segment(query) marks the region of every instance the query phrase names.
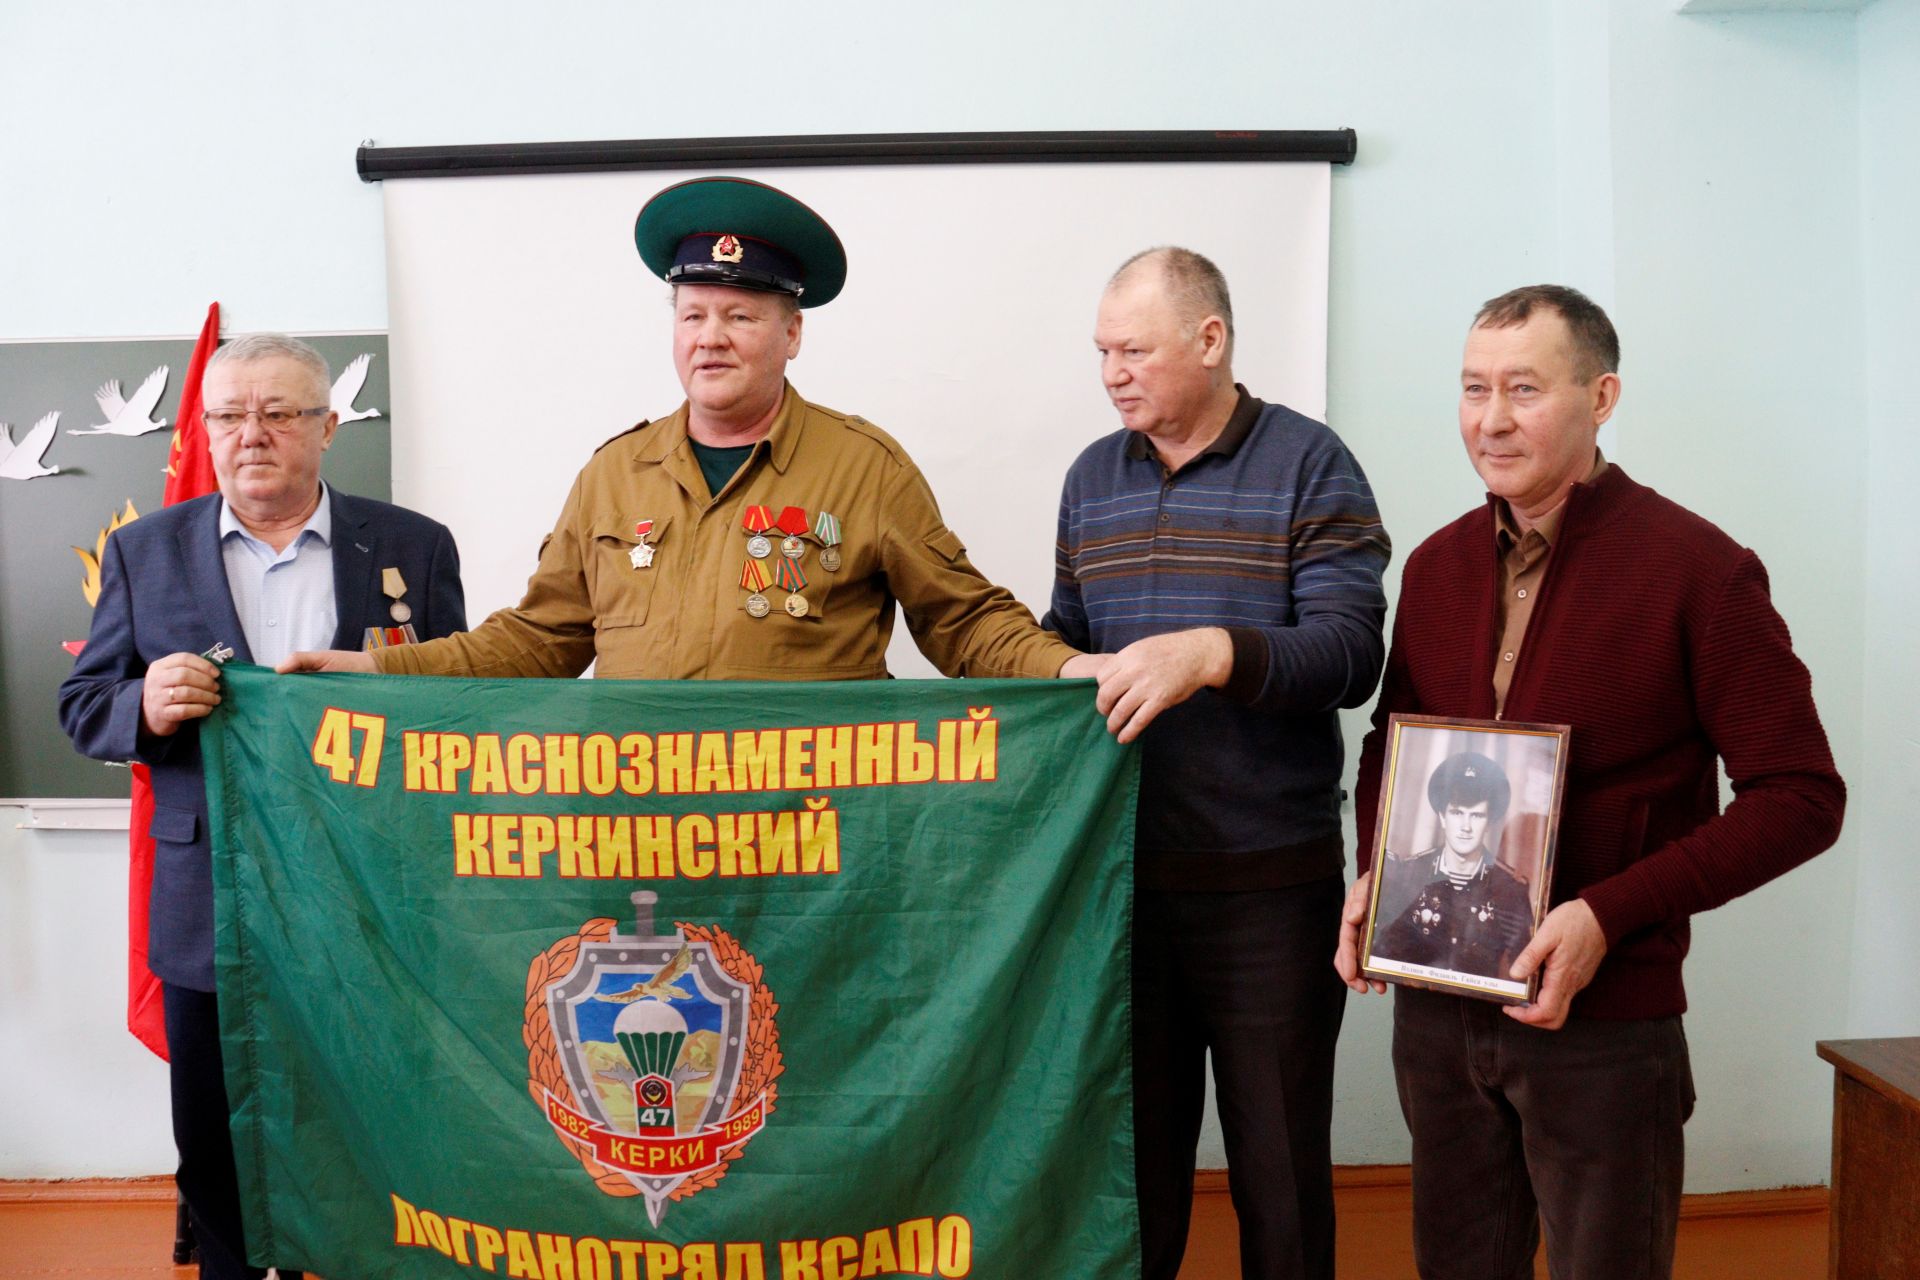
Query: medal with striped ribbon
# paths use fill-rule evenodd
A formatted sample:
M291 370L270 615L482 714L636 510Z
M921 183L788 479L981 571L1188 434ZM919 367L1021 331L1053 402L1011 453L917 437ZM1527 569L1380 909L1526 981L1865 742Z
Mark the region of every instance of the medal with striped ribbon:
M742 521L743 528L749 535L747 546L748 554L756 559L765 559L772 551L772 542L765 534L776 526L771 509L765 505L750 505L745 510Z
M808 583L797 559L784 559L775 565L775 581L779 587L789 592L784 604L786 611L795 618L803 618L807 616L810 607L805 597L800 593Z
M772 583L766 567L757 559L749 559L745 563L741 577L741 587L749 592L744 607L752 618L765 618L771 611L770 603L763 591Z
M828 572L838 572L842 563L842 555L839 548L842 538L840 523L837 517L822 510L817 516L813 532L823 546L818 559L821 567Z

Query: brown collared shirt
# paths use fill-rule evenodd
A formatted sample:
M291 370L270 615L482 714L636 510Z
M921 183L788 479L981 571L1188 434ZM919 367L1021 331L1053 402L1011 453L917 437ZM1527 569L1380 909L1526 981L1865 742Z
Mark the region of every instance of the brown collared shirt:
M1529 623L1565 512L1565 501L1535 521L1532 529L1522 531L1505 500L1495 505L1495 541L1501 557L1502 583L1495 621L1501 637L1496 653L1492 675L1497 716L1502 714ZM1582 483L1591 483L1607 471L1608 461L1596 449L1594 466Z

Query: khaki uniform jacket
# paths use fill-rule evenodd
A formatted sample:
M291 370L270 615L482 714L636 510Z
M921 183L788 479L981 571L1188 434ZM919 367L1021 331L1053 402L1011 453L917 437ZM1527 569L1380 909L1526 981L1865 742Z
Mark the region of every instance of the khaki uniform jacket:
M1028 609L973 568L958 537L944 524L925 479L895 440L869 423L803 401L790 385L772 428L717 497L711 497L688 438L686 404L665 421L639 426L602 446L576 479L519 606L494 613L470 633L375 652L381 671L411 674L574 677L594 661L597 676L664 679L824 680L882 678L897 598L920 650L949 677L1052 677L1077 651L1039 628ZM775 585L763 589L772 611L759 619L748 614L741 572L749 557L742 515L752 505L804 508L809 525L804 558L806 616L795 618L782 607L788 592ZM821 543L810 529L822 510L839 518L841 567L830 573L820 565ZM636 523L651 519L652 564L635 568ZM759 562L771 577L783 559L776 529L772 554Z

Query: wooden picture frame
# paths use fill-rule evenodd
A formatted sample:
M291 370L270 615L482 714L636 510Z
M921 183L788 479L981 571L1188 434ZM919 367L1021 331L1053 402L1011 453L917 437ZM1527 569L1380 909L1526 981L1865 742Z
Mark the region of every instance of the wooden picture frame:
M1363 976L1508 1004L1530 1003L1538 992L1538 971L1523 983L1507 975L1511 964L1535 933L1549 906L1554 853L1564 794L1570 726L1394 714L1390 715L1372 858L1373 874L1361 958Z

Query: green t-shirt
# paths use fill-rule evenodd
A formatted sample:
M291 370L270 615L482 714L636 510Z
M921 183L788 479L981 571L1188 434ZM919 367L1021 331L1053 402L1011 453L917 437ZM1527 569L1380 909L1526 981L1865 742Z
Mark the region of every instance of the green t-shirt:
M709 489L710 495L717 496L744 463L753 448L753 444L723 447L705 445L690 438L689 440Z

